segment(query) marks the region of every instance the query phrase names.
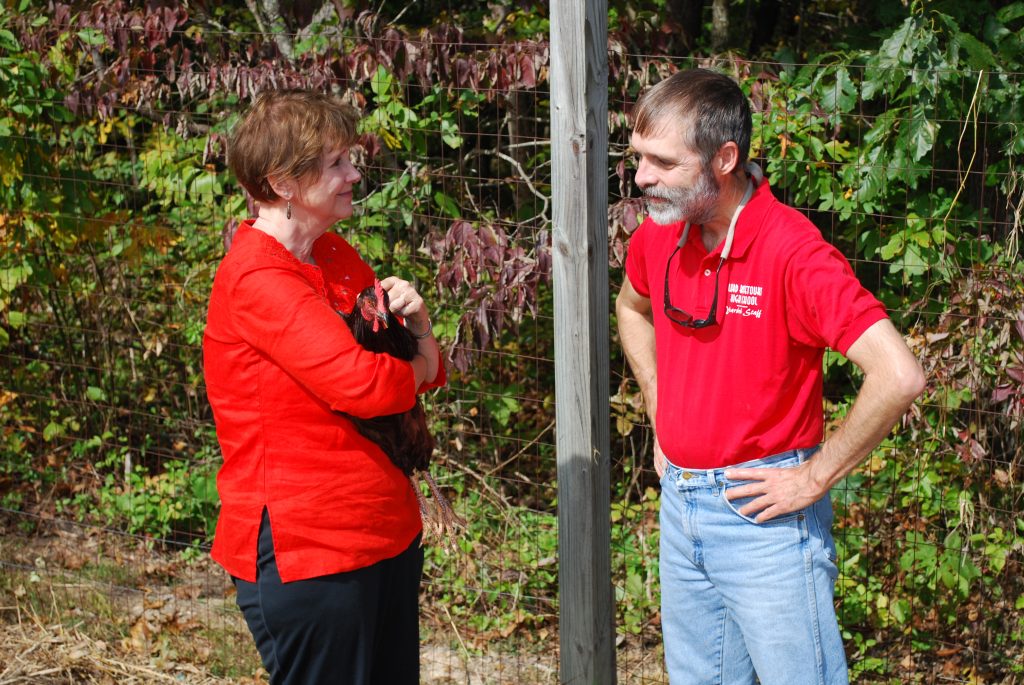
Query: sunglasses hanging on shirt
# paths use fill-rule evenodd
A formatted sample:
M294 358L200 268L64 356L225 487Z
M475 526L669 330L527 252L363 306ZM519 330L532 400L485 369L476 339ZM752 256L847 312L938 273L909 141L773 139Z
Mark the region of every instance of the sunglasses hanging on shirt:
M697 319L686 311L671 304L669 288L669 274L672 260L686 242L690 232L691 224L688 220L685 225L681 237L666 264L664 288L664 314L670 321L684 327L698 329L713 326L716 322L717 300L719 292L719 276L722 266L729 256L734 238L735 228L740 214L753 194L754 184L752 180L748 179L747 187L743 197L737 206L730 222L718 266L715 275L715 284L713 297L709 314L705 319Z

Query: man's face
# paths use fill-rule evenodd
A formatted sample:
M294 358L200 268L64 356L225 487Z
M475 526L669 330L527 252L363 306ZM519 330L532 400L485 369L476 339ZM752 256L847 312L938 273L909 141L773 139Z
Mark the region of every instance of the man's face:
M678 124L670 123L656 128L645 136L635 133L631 136L631 145L637 156L636 184L644 191L646 209L649 215L656 223L664 225L684 220L697 224L704 224L713 217L720 190L712 170L702 165L699 156L685 145Z

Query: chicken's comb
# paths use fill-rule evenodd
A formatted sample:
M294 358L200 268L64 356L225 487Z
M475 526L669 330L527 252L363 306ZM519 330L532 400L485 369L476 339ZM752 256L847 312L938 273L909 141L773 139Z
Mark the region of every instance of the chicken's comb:
M374 287L374 291L376 299L378 311L383 319L386 316L388 312L385 300L384 292L380 281L375 279Z
M381 327L387 329L387 323L388 309L385 300L386 295L379 280L375 278L374 285L374 294L376 301L376 316L373 320L373 332L377 333Z

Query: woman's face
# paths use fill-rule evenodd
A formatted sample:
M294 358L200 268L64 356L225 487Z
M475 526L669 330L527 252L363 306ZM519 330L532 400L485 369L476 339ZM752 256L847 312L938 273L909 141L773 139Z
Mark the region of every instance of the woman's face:
M312 184L300 185L297 198L292 203L298 203L311 218L319 219L328 227L338 221L350 217L353 212L353 186L360 181L361 175L352 164L348 148L333 148L324 151L321 160L321 171L319 179Z

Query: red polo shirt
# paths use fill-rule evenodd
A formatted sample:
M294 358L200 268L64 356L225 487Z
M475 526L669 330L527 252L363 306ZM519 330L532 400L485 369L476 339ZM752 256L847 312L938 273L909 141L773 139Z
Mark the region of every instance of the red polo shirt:
M255 582L258 527L265 506L271 519L276 560L283 582L357 569L396 555L408 547L421 528L418 504L409 481L376 444L359 435L350 421L336 412L369 418L408 410L414 405L416 389L411 365L387 355L369 353L357 344L337 311L351 311L356 294L374 283L374 274L347 242L331 232L316 240L312 253L318 267L300 262L277 240L246 223L241 224L217 272L211 294L203 346L205 380L224 460L217 479L221 505L211 556L233 576ZM444 384L443 364L435 382L423 388Z
M656 346L658 397L656 423L659 442L669 460L680 467L717 468L817 444L823 439L822 358L826 346L843 353L868 327L887 316L884 307L859 282L843 255L823 239L819 231L803 214L776 201L767 182L762 182L740 215L730 256L722 267L716 325L696 330L673 324L663 313L663 292L667 260L681 236L684 224L658 225L648 218L631 237L625 271L634 290L652 301ZM686 243L672 261L669 283L671 304L701 319L708 316L722 245L709 254L702 243L700 230L694 227Z

